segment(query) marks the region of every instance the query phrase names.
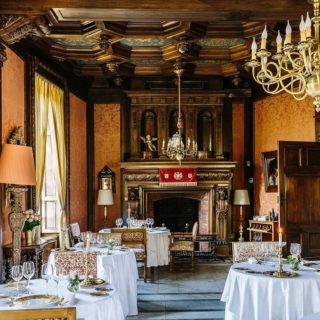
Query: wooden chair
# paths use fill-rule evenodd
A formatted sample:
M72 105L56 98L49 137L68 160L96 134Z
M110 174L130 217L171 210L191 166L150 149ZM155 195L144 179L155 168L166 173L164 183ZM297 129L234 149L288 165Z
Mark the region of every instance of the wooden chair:
M147 278L147 236L146 229L131 229L113 228L112 230L112 234L115 233L121 233L122 235L122 244L127 246L131 248L134 251L137 262L142 262L144 265L144 282L146 282Z
M268 248L268 252L267 256L272 256L276 251L277 253L277 243L279 242L265 241L259 241L255 242L251 241L249 242L233 242L232 245L233 263L241 262L246 261L251 257L255 257L258 260L264 258L265 255L266 257L265 251L266 245Z
M103 239L103 243L108 243L109 240L112 239L116 241L117 245L121 245L122 243L122 234L118 232L113 232L115 233L99 233L98 232L97 237L101 237Z
M0 310L1 319L12 320L36 320L34 319L40 320L44 319L65 320L76 320L76 307L66 307L62 308L58 308L40 309L6 310Z
M69 235L72 247L77 243L81 242L80 241L80 228L79 223L71 223L73 224L69 224Z
M169 236L170 240L169 253L170 251L170 262L169 267L171 272L173 271L173 267L175 255L179 252L183 253L190 252L191 256L192 270L194 270L194 244L197 236L198 228L198 222L195 222L193 226L192 233L180 233L174 232Z

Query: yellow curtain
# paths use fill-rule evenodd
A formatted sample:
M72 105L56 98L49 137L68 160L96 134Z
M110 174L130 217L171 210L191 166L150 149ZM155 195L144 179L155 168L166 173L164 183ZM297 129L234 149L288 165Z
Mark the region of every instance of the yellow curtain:
M61 210L60 221L60 247L64 248L64 246L69 247L69 242L67 229L66 208L67 173L66 168L67 167L66 158L65 130L64 125L64 106L63 91L58 87L53 85L50 92L50 107L49 111L53 116L48 118L52 119L52 127L53 131L52 133L54 137L55 147L56 152L53 153L56 155L57 171L57 188L59 201Z
M47 131L49 103L50 99L49 94L49 82L47 81L37 74L36 73L35 82L35 136L36 158L36 212L39 212L40 208L40 204L41 192L43 186L44 174L45 170L46 150Z
M60 217L60 228L59 233L60 247L69 247L69 241L67 229L66 209L66 190L67 186L66 153L64 118L64 92L57 86L36 74L36 82L35 86L36 90L35 102L36 108L35 114L36 140L36 206L37 211L40 210L41 193L43 186L44 175L45 169L47 133L48 121L50 121L51 134L54 142L52 146L55 152L52 153L56 156L57 171L56 169L56 182L59 202L61 210Z

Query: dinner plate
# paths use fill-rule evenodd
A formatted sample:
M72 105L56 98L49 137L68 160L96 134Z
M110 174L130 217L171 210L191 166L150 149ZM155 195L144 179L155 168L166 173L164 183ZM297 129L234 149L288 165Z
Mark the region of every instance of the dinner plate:
M106 291L94 291L89 293L91 294L89 295L96 296L107 296L110 294Z
M103 287L98 287L94 289L97 291L104 291L108 292L113 291L113 288L108 288L110 287L101 286Z
M0 294L0 305L4 305L10 303L11 299L12 298L8 295L4 294Z
M58 304L61 300L60 296L54 295L43 295L40 294L36 295L29 295L18 297L13 300L13 304L26 307L31 307L54 306Z

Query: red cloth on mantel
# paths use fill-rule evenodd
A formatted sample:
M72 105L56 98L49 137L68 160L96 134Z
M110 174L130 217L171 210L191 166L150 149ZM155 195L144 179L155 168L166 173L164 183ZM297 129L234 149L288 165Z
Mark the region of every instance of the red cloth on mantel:
M196 186L197 184L197 168L168 168L166 169L159 169L159 182L160 186Z

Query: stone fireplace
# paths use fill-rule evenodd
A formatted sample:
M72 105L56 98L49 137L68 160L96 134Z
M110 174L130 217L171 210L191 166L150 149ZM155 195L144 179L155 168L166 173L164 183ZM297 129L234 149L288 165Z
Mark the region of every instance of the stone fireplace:
M128 162L122 163L122 179L123 193L122 195L125 205L122 212L124 218L127 218L127 208L130 206L132 214L139 219L145 219L152 216L155 220L155 225L160 227L163 222L173 231L185 231L186 222L190 225L188 231L191 231L193 223L199 221L199 235L216 234L219 241L226 242L231 231L231 215L232 211L229 202L229 194L232 182L232 170L235 166L235 162L211 161L189 161L187 160L183 162L183 167L197 167L197 186L169 186L164 187L159 185L159 168L176 168L180 165L174 162L165 161L149 162Z

